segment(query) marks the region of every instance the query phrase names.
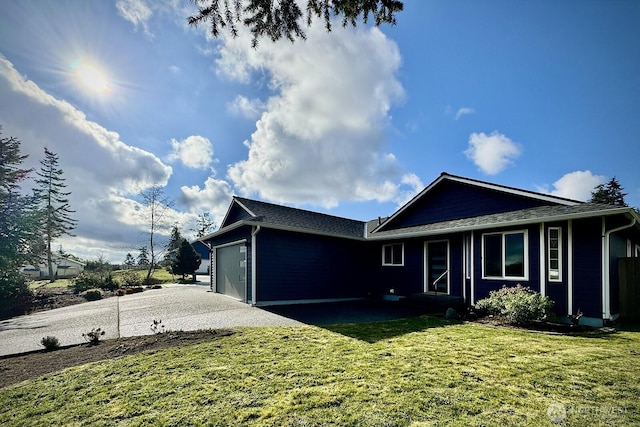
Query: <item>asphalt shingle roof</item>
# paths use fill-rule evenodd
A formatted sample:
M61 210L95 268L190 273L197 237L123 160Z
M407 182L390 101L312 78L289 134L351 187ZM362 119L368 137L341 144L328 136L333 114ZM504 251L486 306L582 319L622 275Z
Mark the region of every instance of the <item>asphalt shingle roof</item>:
M369 231L368 238L379 238L396 236L400 237L407 234L434 234L459 230L478 229L511 225L512 224L522 224L581 217L596 216L610 214L625 208L619 206L587 203L570 206L546 206L467 218L458 219L423 225L385 231L373 232Z
M320 213L311 211L288 207L239 197L235 197L234 199L256 216L250 220L253 222L260 222L267 225L288 227L316 232L353 238L364 238L365 228L365 222Z

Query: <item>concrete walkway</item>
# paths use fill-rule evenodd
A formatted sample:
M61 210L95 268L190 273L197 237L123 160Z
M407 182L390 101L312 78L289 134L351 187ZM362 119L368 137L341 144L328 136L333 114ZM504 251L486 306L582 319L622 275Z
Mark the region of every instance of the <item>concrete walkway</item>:
M300 325L304 323L281 315L244 304L222 295L210 292L209 286L197 285L166 285L160 290L146 290L142 293L110 298L8 319L0 322L0 356L42 349L40 341L45 336L55 336L63 346L85 342L82 334L88 332L93 328L100 328L106 332L104 339L131 336L148 335L152 333L150 326L154 320L161 320L167 330L194 330L212 328L228 328L240 326L259 326Z

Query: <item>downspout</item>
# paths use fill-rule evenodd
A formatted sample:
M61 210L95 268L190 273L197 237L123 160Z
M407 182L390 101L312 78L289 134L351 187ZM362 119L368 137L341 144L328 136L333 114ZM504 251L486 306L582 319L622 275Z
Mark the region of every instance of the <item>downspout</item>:
M603 319L611 320L610 305L610 238L611 234L630 228L636 225L637 221L635 217L633 217L631 223L626 225L621 226L605 232L604 231L606 229L604 216L603 218L603 259L602 263L603 271Z
M256 258L257 251L256 238L257 234L261 231L261 226L255 226L252 232L251 251L251 265L252 269L251 273L252 305L256 306L257 302L256 294L257 290L257 282L256 284L257 274L256 268L257 262L257 256Z
M213 286L213 253L212 246L206 242L201 240L200 241L208 248L209 252L209 269L210 287L210 291L214 293Z

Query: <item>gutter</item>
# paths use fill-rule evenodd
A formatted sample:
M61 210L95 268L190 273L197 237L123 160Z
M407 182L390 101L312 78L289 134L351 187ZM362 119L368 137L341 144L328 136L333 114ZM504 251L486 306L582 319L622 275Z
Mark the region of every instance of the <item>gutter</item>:
M603 232L602 239L603 248L602 269L602 294L603 298L602 305L603 303L602 309L603 319L611 320L610 303L610 240L611 234L633 227L637 224L637 219L634 214L630 223L605 232L605 219L603 216L603 221L602 228Z

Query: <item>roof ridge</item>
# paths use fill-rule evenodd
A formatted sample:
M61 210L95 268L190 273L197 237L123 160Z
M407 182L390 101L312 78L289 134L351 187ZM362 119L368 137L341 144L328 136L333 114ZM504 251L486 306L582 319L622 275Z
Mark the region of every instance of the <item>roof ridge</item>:
M237 196L233 196L233 198L241 202L246 201L265 205L272 206L282 209L286 209L309 213L314 215L318 215L345 220L356 222L363 224L367 222L355 219L339 216L311 210L288 206L287 205L269 202Z

